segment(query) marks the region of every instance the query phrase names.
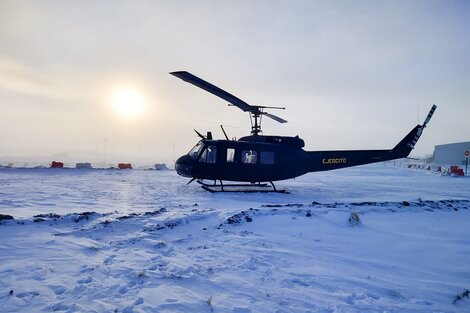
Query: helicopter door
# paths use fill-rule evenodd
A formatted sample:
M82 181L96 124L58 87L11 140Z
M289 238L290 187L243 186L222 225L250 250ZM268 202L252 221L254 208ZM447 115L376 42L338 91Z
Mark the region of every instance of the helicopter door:
M202 163L216 163L217 157L217 146L213 145L208 145L203 152L198 161Z
M274 152L271 152L261 151L260 156L260 163L262 164L269 165L273 165L275 162L275 157Z

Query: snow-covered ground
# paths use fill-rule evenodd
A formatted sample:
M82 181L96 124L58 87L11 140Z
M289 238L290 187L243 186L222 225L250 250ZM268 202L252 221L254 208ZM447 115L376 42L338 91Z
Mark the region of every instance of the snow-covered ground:
M470 288L470 179L444 176L421 170L410 170L388 164L378 164L322 173L312 173L296 179L277 183L278 187L288 189L291 194L212 194L202 190L197 184L184 185L187 181L172 171L142 171L47 169L0 169L0 214L11 214L16 219L0 222L0 312L336 312L385 312L469 312L470 300L466 297L454 303L455 298ZM348 221L352 212L358 213L361 223L353 227Z

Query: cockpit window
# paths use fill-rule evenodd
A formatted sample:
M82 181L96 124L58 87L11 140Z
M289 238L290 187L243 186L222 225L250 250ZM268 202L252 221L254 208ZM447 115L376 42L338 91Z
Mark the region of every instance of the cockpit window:
M217 147L212 145L209 145L204 151L201 156L199 160L199 162L208 163L216 163L217 155Z
M194 159L198 159L197 158L203 146L203 144L201 140L200 142L198 142L196 146L192 148L188 154Z

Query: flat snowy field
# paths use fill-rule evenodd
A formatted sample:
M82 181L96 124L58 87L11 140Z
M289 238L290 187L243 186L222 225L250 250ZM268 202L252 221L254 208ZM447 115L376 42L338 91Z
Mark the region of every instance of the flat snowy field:
M377 164L329 172L312 173L294 180L279 182L276 186L289 190L291 194L212 194L202 190L197 184L184 185L187 181L172 171L135 171L56 169L0 169L0 214L12 215L15 219L0 222L0 312L349 312L470 312L470 298L453 301L470 288L470 178L444 177L424 170L411 170L388 164ZM352 211L358 213L361 224L352 226L348 221Z

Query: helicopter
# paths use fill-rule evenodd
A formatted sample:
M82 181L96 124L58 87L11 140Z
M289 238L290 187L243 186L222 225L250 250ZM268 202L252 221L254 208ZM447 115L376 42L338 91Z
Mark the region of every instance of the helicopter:
M325 171L402 158L406 158L414 147L435 111L437 105L433 105L423 124L415 126L395 147L389 150L350 150L328 151L304 151L305 142L298 136L291 137L285 136L262 135L261 127L262 118L267 117L279 123L288 123L285 119L267 112L272 109L286 109L282 107L275 107L252 105L216 86L186 71L176 71L171 74L216 96L228 102L230 106L234 106L249 114L251 123L251 135L236 139L229 139L222 125L221 127L226 139L214 139L209 131L205 136L194 130L201 139L189 152L176 160L175 169L180 176L191 178L188 184L196 180L203 189L212 192L237 191L250 192L276 192L285 193L286 190L277 189L273 182L297 177L310 172ZM272 188L266 189L269 183Z

